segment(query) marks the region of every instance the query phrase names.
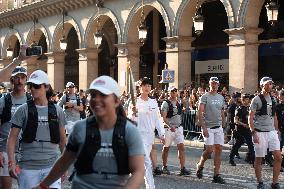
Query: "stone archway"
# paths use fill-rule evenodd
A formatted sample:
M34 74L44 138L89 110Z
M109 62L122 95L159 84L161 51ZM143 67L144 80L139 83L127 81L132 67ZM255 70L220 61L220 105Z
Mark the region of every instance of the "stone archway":
M61 91L65 88L66 80L73 80L77 86L79 83L79 77L78 60L79 56L76 50L81 48L82 41L81 32L76 22L68 16L67 20L64 24L64 33L63 32L63 26L62 22L58 23L55 29L50 45L50 53L48 53L48 63L47 68L52 87L55 89L53 90ZM66 52L60 49L60 39L64 35L67 40L67 48ZM71 66L67 67L71 69L66 69L66 61L72 62L73 67ZM69 36L71 30L72 36L76 36L73 38ZM68 40L71 41L72 42L68 42ZM71 43L76 43L72 45Z
M103 29L106 22L111 21L116 31L117 41L116 43L121 43L122 39L123 38L117 36L122 36L122 31L119 23L118 20L112 11L108 9L104 8L103 7L100 11L100 15L96 14L91 17L89 21L85 32L84 39L86 46L84 47L89 48L93 48L95 47L94 42L94 33L95 33L97 29ZM98 28L97 21L100 18L101 28Z
M140 43L138 37L138 32L137 28L140 23L140 17L142 9L141 6L141 2L135 4L130 13L127 19L125 26L125 31L123 37L123 42L126 43L127 49L127 57L131 67L135 81L141 77L150 75L155 86L159 82L157 77L158 73L158 67L159 57L158 53L160 49L159 44L160 40L159 30L160 24L153 25L153 20L154 18L156 23L163 23L163 27L165 31L162 37L168 37L172 36L172 27L170 23L170 19L165 9L162 4L157 1L153 2L145 1L144 8L144 14L146 18L146 24L149 28L149 32L147 35L146 46ZM148 64L149 70L145 69L140 65L144 63ZM151 15L151 18L148 16Z
M15 49L17 43L22 44L23 44L24 40L23 41L23 36L22 36L14 29L10 31L6 36L4 40L4 42L2 48L2 57L5 58L9 58L7 57L7 53L6 49L10 46L9 45L13 48ZM16 54L12 55L14 56L18 55Z
M137 26L139 25L141 12L141 2L137 2L134 6L131 10L131 11L127 19L125 26L125 30L124 32L122 41L125 43L137 43L138 41L138 33ZM149 2L145 1L144 8L145 16L147 16L151 11L156 10L160 13L164 21L166 29L166 32L168 37L172 36L172 27L170 23L170 20L165 8L157 1L153 2Z
M48 49L50 42L49 44L49 39L46 32L45 28L41 27L37 27L34 31L33 27L32 30L31 28L27 37L26 43L29 45L30 45L34 42L36 43L34 44L41 46L42 48L42 55L37 57L33 57L27 60L28 64L27 63L28 73L30 73L38 69L42 70L46 72L47 72L47 59L48 59L45 53L47 53L49 48Z
M34 41L38 43L42 37L43 34L46 40L46 43L48 47L48 50L51 43L50 42L50 38L45 27L42 25L38 23L37 23L35 27L35 32L34 34L34 29L33 27L31 28L30 29L26 39L26 42L29 46Z
M265 0L243 0L238 11L238 15L236 27L245 27L258 28L259 20L260 13Z
M50 48L52 52L60 51L60 40L62 37L62 35L67 36L71 28L74 27L75 30L77 34L79 42L79 48L81 48L82 42L82 33L77 23L72 19L68 19L70 20L66 20L64 24L64 33L62 32L63 28L63 26L62 22L58 23L54 31L54 32L50 45L51 43Z
M184 0L179 7L177 13L177 15L174 22L173 32L173 36L191 36L192 34L192 27L193 23L192 19L195 15L196 11L197 0ZM223 5L226 11L228 19L228 23L230 29L235 27L236 19L234 12L234 9L230 1L231 0L219 0ZM204 0L199 2L200 5L207 1ZM185 25L189 26L187 27L181 27Z

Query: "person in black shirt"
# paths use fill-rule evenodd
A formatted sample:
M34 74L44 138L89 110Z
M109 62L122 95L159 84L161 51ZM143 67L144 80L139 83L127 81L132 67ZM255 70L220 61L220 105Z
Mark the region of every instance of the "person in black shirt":
M87 99L85 93L83 89L80 89L79 94L79 96L82 102L83 108L82 112L81 110L80 113L80 117L81 119L85 119L86 117L86 113L87 103Z
M281 90L279 93L279 104L276 105L276 113L278 121L278 127L281 134L280 135L280 148L281 152L284 144L284 90Z
M234 121L236 125L236 131L234 132L234 136L236 140L236 142L233 146L230 155L230 159L229 163L233 166L236 166L236 163L234 161L234 156L239 153L238 152L239 149L245 141L247 143L249 151L249 159L251 160L250 164L254 162L254 145L253 145L251 132L248 125L248 120L250 101L250 95L245 93L242 97L242 105L237 108L236 111Z
M238 106L240 106L242 104L241 99L241 93L237 92L233 95L233 101L228 107L228 112L227 110L228 116L227 114L228 118L229 125L230 131L229 130L227 134L231 134L231 140L229 142L230 145L235 143L234 140L235 140L235 136L233 135L235 135L234 131L235 127L234 116L235 118L235 112ZM239 158L239 154L237 152L236 156Z

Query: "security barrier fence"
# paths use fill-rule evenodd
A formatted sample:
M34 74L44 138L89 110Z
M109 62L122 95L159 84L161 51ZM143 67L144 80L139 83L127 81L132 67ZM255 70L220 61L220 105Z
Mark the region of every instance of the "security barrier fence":
M189 138L198 136L198 139L201 135L201 127L197 126L196 122L197 122L196 116L197 112L196 110L187 110L183 112L182 117L182 125L184 129L184 134L186 139L190 139Z

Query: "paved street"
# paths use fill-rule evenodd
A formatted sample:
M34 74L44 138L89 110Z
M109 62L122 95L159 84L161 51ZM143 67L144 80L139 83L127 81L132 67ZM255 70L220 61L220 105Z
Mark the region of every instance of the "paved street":
M254 174L254 170L251 166L244 162L245 152L240 152L241 159L236 159L237 166L235 167L230 166L228 162L229 160L228 156L229 154L228 145L225 149L223 155L222 170L221 172L227 183L226 185L215 184L211 183L212 178L213 162L210 158L206 163L204 171L204 179L201 180L197 179L194 173L195 171L195 166L202 152L201 143L197 142L195 147L186 146L186 163L187 167L192 171L192 175L182 177L177 175L179 167L177 155L177 150L175 146L170 149L169 160L169 168L172 174L170 175L163 175L155 177L155 183L157 189L187 189L191 188L198 189L238 189L245 188L252 189L256 188L256 186ZM263 171L264 179L268 189L271 182L271 178L272 168L264 164ZM162 144L157 144L158 152L158 157L159 165L161 165L161 154ZM284 173L281 173L280 180L281 185L284 189ZM70 188L70 184L67 180L64 184L63 189L67 189ZM14 189L18 187L14 186Z
M213 164L213 160L209 159L206 163L204 171L205 174L204 179L200 180L195 177L195 166L202 152L202 148L198 147L187 147L186 150L186 164L189 169L192 170L192 175L187 177L173 176L172 175L168 176L163 175L156 177L156 185L158 189L171 189L178 188L176 189L189 188L193 188L197 189L208 188L226 188L230 189L235 188L256 188L255 178L254 173L254 169L244 161L245 152L240 152L241 160L236 159L237 166L235 167L230 166L228 162L229 160L229 150L227 149L223 151L223 160L221 170L222 175L225 179L227 183L226 185L222 185L216 184L211 183L212 178ZM171 148L169 158L169 167L172 171L175 176L178 172L178 163L177 152L176 148ZM263 172L264 180L268 189L271 182L271 175L273 169L266 165L263 168ZM280 180L281 186L284 187L284 174L281 172ZM158 151L161 151L162 146L158 144ZM161 165L161 156L159 153L159 161Z

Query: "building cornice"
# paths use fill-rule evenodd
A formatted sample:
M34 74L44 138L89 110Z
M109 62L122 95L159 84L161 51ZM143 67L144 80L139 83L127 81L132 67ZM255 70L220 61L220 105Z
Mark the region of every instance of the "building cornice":
M66 12L71 11L77 9L89 6L94 4L97 2L94 0L42 0L26 5L25 5L19 8L6 11L0 13L0 28L9 27L7 26L13 25L32 20L36 17L38 19L46 17L55 15L62 14L63 10L68 11Z

